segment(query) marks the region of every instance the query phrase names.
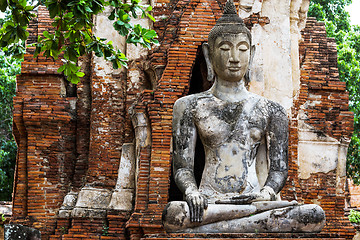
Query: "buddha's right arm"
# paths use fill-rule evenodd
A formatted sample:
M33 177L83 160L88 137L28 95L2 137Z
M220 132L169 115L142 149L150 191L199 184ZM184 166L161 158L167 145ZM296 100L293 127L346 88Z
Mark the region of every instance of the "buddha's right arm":
M175 182L179 188L185 195L190 192L197 191L197 187L193 171L194 167L194 160L196 141L196 128L193 119L191 111L191 102L188 96L184 98L182 98L175 102L173 110L173 155L173 166Z
M194 159L197 133L196 132L196 128L194 123L191 109L195 109L192 103L192 96L188 96L180 99L175 102L173 110L173 158L174 178L177 185L186 197L186 201L189 207L190 213L190 218L191 222L201 222L203 219L203 213L207 206L207 200L198 190L194 174Z

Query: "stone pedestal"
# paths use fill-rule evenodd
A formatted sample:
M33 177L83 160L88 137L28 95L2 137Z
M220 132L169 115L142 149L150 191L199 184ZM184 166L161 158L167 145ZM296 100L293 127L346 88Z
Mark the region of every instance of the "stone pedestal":
M133 201L134 190L132 189L118 189L120 190L115 190L112 195L111 200L109 206L109 208L115 210L130 211L133 207L132 201Z
M79 194L79 196L75 207L72 212L72 217L79 217L102 218L106 218L106 209L107 209L111 199L111 191L105 189L101 189L88 187L84 187Z
M219 234L198 233L196 234L163 234L165 235L158 234L154 235L148 234L150 235L146 235L141 239L161 240L170 239L174 239L178 240L183 239L212 239L216 240L225 239L250 240L273 240L277 239L288 240L296 239L317 240L343 240L347 239L338 235L330 234L319 234L321 233L316 234L294 233L258 233L260 234L254 233L230 234L219 233Z

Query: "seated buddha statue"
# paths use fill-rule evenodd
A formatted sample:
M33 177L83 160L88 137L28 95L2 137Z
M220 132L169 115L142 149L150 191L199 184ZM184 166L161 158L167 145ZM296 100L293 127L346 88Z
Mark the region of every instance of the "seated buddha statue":
M248 79L248 70L254 51L251 34L237 14L234 4L231 0L226 3L223 15L209 33L208 42L203 44L203 51L208 70L208 78L214 79L214 84L209 90L180 98L175 102L173 110L173 168L175 182L184 195L184 201L173 201L168 203L163 213L163 224L167 232L210 233L283 232L320 232L325 223L325 214L320 206L313 204L301 205L294 201L280 201L279 193L286 183L288 172L288 121L286 112L280 104L249 92L245 86ZM205 165L199 186L197 185L194 174L195 148L198 134L204 147L205 155ZM268 165L259 171L257 164L259 146L263 143L267 151L263 156ZM259 174L265 174L266 180L261 182Z

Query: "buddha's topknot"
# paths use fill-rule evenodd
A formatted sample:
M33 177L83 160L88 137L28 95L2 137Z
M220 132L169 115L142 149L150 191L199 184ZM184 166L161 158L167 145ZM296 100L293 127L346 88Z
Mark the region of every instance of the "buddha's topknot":
M251 34L250 32L245 25L242 19L238 16L235 5L234 4L232 0L228 0L225 5L223 14L217 21L215 25L210 32L208 37L208 41L211 49L212 47L213 49L213 45L217 37L223 34L229 33L232 34L245 33L248 35L250 43L251 43Z
M239 17L237 13L236 8L232 0L228 1L227 1L225 5L223 14L221 18L217 21L216 25L225 23L229 23L236 24L236 23L243 24L243 20Z
M233 2L234 1L229 0L231 1L227 1L225 5L224 12L224 14L237 14L236 8Z

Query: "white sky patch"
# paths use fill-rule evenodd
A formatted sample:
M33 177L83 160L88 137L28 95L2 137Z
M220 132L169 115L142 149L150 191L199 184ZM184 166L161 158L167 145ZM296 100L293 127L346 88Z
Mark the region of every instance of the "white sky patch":
M351 19L351 24L354 25L359 25L360 27L360 0L352 0L352 4L347 7L346 6L346 10L349 12Z

